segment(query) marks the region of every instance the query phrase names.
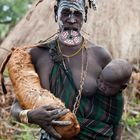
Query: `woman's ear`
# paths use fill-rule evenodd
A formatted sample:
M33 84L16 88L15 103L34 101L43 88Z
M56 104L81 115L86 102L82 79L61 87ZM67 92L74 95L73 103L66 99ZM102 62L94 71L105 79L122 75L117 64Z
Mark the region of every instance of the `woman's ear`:
M125 83L121 85L120 90L124 90L128 85L128 83Z
M85 17L84 21L87 22L87 18L88 8L86 5L85 10Z

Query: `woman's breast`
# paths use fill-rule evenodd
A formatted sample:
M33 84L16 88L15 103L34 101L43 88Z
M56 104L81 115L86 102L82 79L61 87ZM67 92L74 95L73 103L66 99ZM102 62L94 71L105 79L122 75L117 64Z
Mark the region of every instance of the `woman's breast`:
M89 66L87 73L85 78L83 79L81 79L81 74L79 69L75 70L77 69L73 69L72 74L73 72L73 79L78 90L80 89L81 85L81 81L83 80L83 85L82 94L85 96L91 96L96 93L97 85L97 80L100 74L102 69L100 68L102 67L96 66L96 68L95 68L91 66Z

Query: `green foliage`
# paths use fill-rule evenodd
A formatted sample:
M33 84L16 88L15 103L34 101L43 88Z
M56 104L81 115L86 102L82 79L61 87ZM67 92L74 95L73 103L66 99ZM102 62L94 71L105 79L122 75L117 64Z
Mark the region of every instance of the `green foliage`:
M33 1L34 0L0 0L0 39L3 39L12 27L21 19L29 8L30 8Z
M23 132L20 135L15 135L15 139L19 140L18 139L22 139L22 140L33 140L34 138L31 131L31 128L28 126L24 124L20 124L21 128ZM24 130L24 131L23 130Z
M126 138L124 139L129 139L127 137L133 138L133 140L140 140L139 128L140 126L140 112L138 112L134 115L135 114L131 115L133 114L128 114L124 120L123 119L123 123L125 130Z
M125 94L125 104L126 102L123 115L122 119L123 127L124 125L123 134L123 139L125 140L129 139L127 140L140 140L140 135L139 131L140 127L140 100L139 96L137 96L138 94L136 89L137 89L136 85L132 85L131 83L128 87L128 90L125 92L128 94Z
M129 125L131 127L135 127L139 125L140 123L140 114L139 114L135 116L128 116L130 117L126 118L125 123L127 123L127 125Z
M28 124L24 124L13 120L11 122L15 124L17 127L18 125L17 129L18 127L17 134L16 133L13 137L14 140L22 140L20 139L25 140L38 140L39 138L39 132L40 128L36 125L30 124L26 125Z

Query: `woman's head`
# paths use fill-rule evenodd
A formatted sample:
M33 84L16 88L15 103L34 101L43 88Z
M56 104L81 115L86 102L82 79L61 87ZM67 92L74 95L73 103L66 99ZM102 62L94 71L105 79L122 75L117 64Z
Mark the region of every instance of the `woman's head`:
M59 0L57 4L57 8L55 12L57 19L59 27L60 35L59 33L59 38L62 43L67 45L70 46L79 45L82 41L82 37L80 33L80 31L86 16L85 1L86 0Z

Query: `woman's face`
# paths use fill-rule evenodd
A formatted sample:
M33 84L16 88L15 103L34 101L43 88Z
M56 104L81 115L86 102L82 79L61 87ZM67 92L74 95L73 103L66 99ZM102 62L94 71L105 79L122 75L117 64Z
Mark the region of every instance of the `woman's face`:
M61 12L60 11L60 16L58 22L60 30L61 31L73 30L74 31L80 32L83 22L83 16L81 12L77 10L76 10L73 8L63 8Z
M60 42L68 46L75 46L80 45L83 39L81 34L80 31L83 24L84 19L85 15L85 8L82 2L83 1L74 1L74 2L63 0L65 1L60 1L60 2L58 10L58 17L59 31L59 38Z

